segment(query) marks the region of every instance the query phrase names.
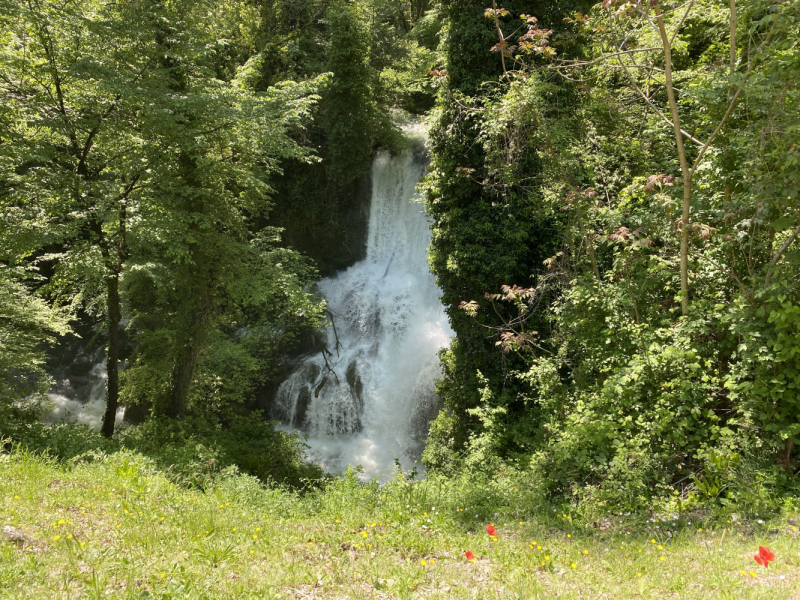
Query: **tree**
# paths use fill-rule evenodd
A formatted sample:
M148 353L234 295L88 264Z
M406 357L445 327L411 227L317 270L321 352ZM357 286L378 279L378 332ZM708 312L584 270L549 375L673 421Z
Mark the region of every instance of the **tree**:
M185 355L175 366L174 414L180 415L204 328L214 302L215 273L227 272L226 262L237 258L237 248L229 242L246 238L246 219L262 210L269 190L265 177L277 169L277 159L290 156L306 159L311 155L288 136L307 116L318 83L290 84L256 94L250 84L258 57L242 66L233 80L219 80L207 53L214 32L202 23L216 3L94 0L75 4L49 0L28 0L23 3L3 2L3 49L0 58L0 91L5 107L2 181L6 182L5 201L19 214L15 261L35 258L39 263L56 263L47 287L56 302L82 308L105 321L107 336L107 405L102 430L105 436L112 436L119 395L119 329L123 311L120 287L132 250L142 252L142 240L158 240L165 253L157 259L183 265L197 275L195 288L184 290L191 305Z

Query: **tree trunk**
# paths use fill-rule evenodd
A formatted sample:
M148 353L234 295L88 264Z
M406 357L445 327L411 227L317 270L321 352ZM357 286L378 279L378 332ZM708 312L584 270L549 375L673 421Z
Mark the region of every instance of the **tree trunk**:
M684 146L680 120L674 93L672 77L671 43L666 31L659 4L655 2L654 8L657 24L662 41L665 58L665 81L668 100L675 132L676 143L683 179L684 186L682 220L680 258L681 300L681 309L684 316L688 315L689 307L688 259L689 226L692 189L692 171L689 166Z
M175 418L181 418L185 416L187 399L191 386L197 361L207 335L207 327L212 308L212 300L208 283L206 284L199 300L199 305L195 311L189 335L177 358L173 373L171 391L171 403L167 411L168 416Z
M108 323L107 370L107 400L105 413L103 419L101 431L104 436L110 439L113 435L119 396L119 376L118 372L119 352L119 326L121 319L119 288L119 272L115 271L107 281Z

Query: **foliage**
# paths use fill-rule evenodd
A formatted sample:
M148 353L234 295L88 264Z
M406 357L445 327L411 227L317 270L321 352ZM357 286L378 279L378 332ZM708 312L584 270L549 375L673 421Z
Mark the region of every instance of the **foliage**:
M219 475L231 467L258 478L262 481L297 488L305 486L311 480L318 480L322 475L322 469L304 460L305 445L297 435L275 430L272 423L261 420L259 412L246 417L233 416L224 424L219 421L197 417L177 421L166 419L150 419L143 425L126 429L119 438L121 445L147 455L161 468L169 472L182 484L204 488L212 485Z
M678 209L686 200L664 84L664 52L644 50L660 46L652 7L607 2L558 24L522 13L529 41L554 52L517 53L511 34L499 47L508 67L496 93L489 88L475 101L456 97L458 71L448 72L435 127L445 136L467 119L473 125L462 144L480 140L483 151L472 164L442 169L450 154L434 135L434 169L428 183L428 204L437 221L432 262L451 309L459 338L445 359L441 391L446 406L424 458L433 467L483 469L507 463L523 465L556 496L605 499L617 506L634 508L671 495L714 503L733 503L739 496L725 483L737 469L712 466L743 461L780 486L790 486L796 472L797 398L796 238L798 233L797 192L797 48L798 4L751 2L739 6L736 64L729 66L730 11L713 3L692 3L663 16L673 43L673 75L688 158L693 162L690 221ZM483 255L490 243L471 253L495 268L468 288L452 275L466 272L455 251L478 226L463 234L443 207L458 200L461 187L474 178L472 198L490 199L500 190L540 222L551 222L551 250L541 269L531 263L526 274L498 281L497 261L523 249L508 242L497 256ZM468 338L463 320L511 354L498 376L468 380L478 365L458 366L452 361ZM689 309L681 311L681 237L688 239ZM516 9L497 14L503 32L513 31ZM633 51L614 56L615 36L624 36ZM535 289L527 301L510 292L514 284ZM518 223L510 221L494 227L496 238ZM485 26L495 24L492 10Z
M29 279L31 275L20 268L0 267L0 411L12 410L12 406L27 398L32 402L39 402L49 387L50 381L45 372L45 359L42 344L52 343L57 335L68 333L67 316L64 311L51 308L43 299L31 293Z

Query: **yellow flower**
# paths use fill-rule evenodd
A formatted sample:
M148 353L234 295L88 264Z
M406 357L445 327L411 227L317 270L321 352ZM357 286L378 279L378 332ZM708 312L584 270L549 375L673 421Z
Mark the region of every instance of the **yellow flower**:
M577 568L577 564L573 562L571 565L571 568L575 569Z
M550 556L548 555L546 555L545 558L546 561L549 561L550 560Z
M651 543L654 544L656 543L655 539L651 539Z
M538 545L537 548L537 550L541 551L542 550L542 546L540 545Z
M423 566L425 566L427 564L425 560L423 559L424 560L420 560L420 564Z
M255 551L252 549L248 552L252 555L252 553L253 555Z
M640 577L642 576L642 573L637 573L637 576Z
M160 572L160 576L162 579L166 577L166 575L163 571L161 574Z
M757 577L756 573L751 571L750 574L753 577Z
M664 556L660 556L659 559L659 560L664 561L665 559L665 557Z
M258 537L255 533L252 537L254 540L258 539Z
M56 535L54 538L55 541L59 541L61 538L61 536L60 535Z
M584 555L588 555L589 553L589 551L587 550L585 550L583 551Z
M703 531L702 528L698 528L698 532L702 532Z
M368 536L367 532L362 530L361 533L361 534L363 538L367 538Z
M260 532L261 530L260 526L259 528L258 526L255 530L256 532Z
M70 534L69 533L66 537L66 539L72 539L73 536Z
M432 565L435 564L435 559L430 559L430 562Z
M63 519L60 519L57 524L60 525L62 525L66 523L67 522Z
M568 536L566 537L571 538L571 535L569 534L566 535Z
M743 570L741 570L740 573L742 575L746 575L746 572Z
M81 548L85 548L86 544L85 542L80 542L80 546Z
M663 546L661 545L659 545L658 548L658 550L663 550Z

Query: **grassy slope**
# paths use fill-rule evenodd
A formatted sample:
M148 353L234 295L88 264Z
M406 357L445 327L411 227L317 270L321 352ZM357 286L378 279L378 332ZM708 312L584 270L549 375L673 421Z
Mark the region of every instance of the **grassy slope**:
M353 478L336 480L324 494L310 493L301 497L278 490L266 490L249 477L230 477L206 493L178 487L136 455L117 454L97 461L64 466L22 454L0 455L0 515L7 535L0 537L0 598L382 598L800 598L800 535L789 522L715 525L696 522L679 527L661 522L613 522L608 530L545 512L535 518L497 516L498 539L494 541L484 532L485 518L458 504L455 495L432 481L412 484L398 482L382 488L358 485ZM769 544L778 558L766 571L751 559L759 544ZM463 557L464 550L472 550L478 558L473 564ZM26 536L19 545L2 537ZM671 539L666 528L676 529Z

